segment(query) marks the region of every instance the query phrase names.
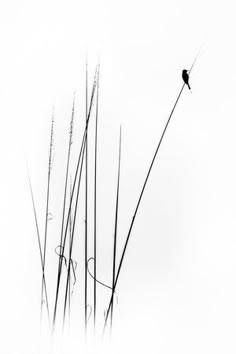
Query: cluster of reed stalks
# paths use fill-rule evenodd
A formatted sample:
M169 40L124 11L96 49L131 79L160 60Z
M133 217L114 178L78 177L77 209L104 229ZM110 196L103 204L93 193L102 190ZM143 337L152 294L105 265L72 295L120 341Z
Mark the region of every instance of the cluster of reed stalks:
M133 227L142 198L154 163L167 129L185 85L183 84L172 109L158 143L145 178L130 224L122 251L118 262L117 251L117 238L119 207L121 158L121 127L120 129L115 208L114 213L114 225L112 258L111 281L110 285L102 283L97 277L97 171L98 165L97 160L99 104L99 87L100 65L96 65L91 91L88 90L88 68L86 62L85 89L85 111L84 128L75 166L72 166L71 158L75 112L75 96L74 96L71 115L63 193L62 215L60 223L60 232L55 249L58 261L53 300L49 304L46 271L50 264L47 259L48 229L48 224L52 216L49 211L51 182L51 175L53 159L52 155L54 134L54 110L52 116L48 167L44 232L45 236L41 237L32 186L29 178L32 201L42 273L41 284L41 302L40 306L41 320L44 310L46 314L50 330L53 335L57 326L65 327L66 321L70 322L72 307L72 297L77 280L77 263L72 255L76 234L75 230L79 204L83 207L85 217L84 238L84 246L83 275L84 293L84 300L82 305L84 313L84 329L86 334L88 325L92 325L95 331L97 327L97 284L110 289L110 300L105 310L102 332L104 333L108 325L112 330L114 307L114 299L119 278ZM89 126L93 111L95 119L95 127L93 137L93 169L92 173L93 187L93 219L89 220L93 225L92 243L93 247L93 257L88 257L88 159L89 142L88 138ZM92 305L88 303L88 276L92 278L93 284ZM81 196L81 190L84 185L83 198ZM92 271L89 267L90 262L93 266ZM190 70L191 73L196 57ZM81 182L84 176L84 183Z

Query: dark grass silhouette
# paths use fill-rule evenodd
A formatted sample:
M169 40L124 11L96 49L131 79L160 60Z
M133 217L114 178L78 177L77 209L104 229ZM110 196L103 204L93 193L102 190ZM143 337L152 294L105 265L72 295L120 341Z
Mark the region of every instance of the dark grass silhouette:
M114 294L115 290L115 284L116 266L116 258L117 238L118 218L119 204L119 200L120 180L120 175L121 155L121 139L122 131L120 126L119 150L118 165L117 188L116 197L115 219L114 235L113 254L113 264L112 283L112 291ZM114 297L112 298L111 307L110 327L110 328L112 332L113 317Z
M69 258L67 272L66 288L65 292L64 301L63 322L63 327L64 329L66 313L68 296L69 284L70 279L71 275L71 266L73 261L72 258L72 254L74 237L76 218L77 214L79 197L80 193L81 177L82 177L83 163L85 152L85 143L83 146L82 157L80 167L78 182L76 197L75 206L72 224L72 228L70 245L69 250Z
M39 247L40 259L42 271L43 290L43 294L45 294L45 300L47 312L48 321L50 330L51 330L50 312L49 311L48 296L46 282L44 268L43 261L43 257L41 241L39 229L38 219L36 209L33 192L31 181L29 174L28 172L28 177L30 189L32 203L34 215L36 229L38 245ZM42 320L42 301L45 301L41 299L40 309L41 308L40 320Z
M63 244L61 248L61 253L59 259L59 263L57 280L56 291L54 307L53 320L53 327L52 329L54 333L55 327L57 311L57 308L59 292L60 287L61 275L63 259L65 247L68 228L69 224L71 208L77 181L79 169L84 156L85 146L85 145L87 138L87 133L91 114L93 103L97 82L98 68L97 66L95 73L93 82L93 86L91 96L89 108L88 112L88 116L87 118L81 145L79 154L76 167L75 175L73 180L73 184L70 201L69 206L64 232L64 239Z
M85 157L85 243L84 258L85 256L84 265L84 271L85 269L84 278L85 284L84 288L85 294L85 302L84 306L85 314L85 318L84 322L85 328L85 335L87 335L87 330L88 316L87 312L88 306L87 300L88 302L88 287L87 270L88 248L88 217L88 135L87 137L85 151L86 156ZM86 79L85 86L85 115L86 113L85 119L87 122L88 114L88 69L87 54L86 56L86 76L85 81Z
M60 250L61 252L64 242L63 235L65 238L64 234L64 230L65 214L67 195L68 185L68 181L70 165L70 161L73 135L74 118L75 106L75 93L74 93L72 109L70 124L69 140L66 167L65 183L64 188L63 208L62 215L61 235L60 242ZM70 233L69 244L71 241L71 225L72 211L70 211L69 218L69 235ZM70 296L69 298L69 321L70 319ZM70 186L70 199L71 197L71 184ZM65 257L63 254L63 258ZM59 258L59 262L60 264L60 260ZM69 288L70 290L70 285Z
M96 107L96 111L95 132L95 146L94 157L95 155L94 162L94 271L94 285L93 283L94 289L94 319L94 332L95 334L96 326L97 302L97 289L96 285L97 271L97 155L98 135L98 113L99 93L99 75L98 77L97 86Z
M46 258L47 240L48 230L49 212L49 208L50 188L51 177L52 165L53 161L52 160L53 140L54 130L54 108L53 108L51 125L50 144L49 154L48 167L47 189L46 197L46 201L45 222L44 241L43 245L42 262L42 270L43 270L42 274L41 295L41 309L40 313L41 321L42 323L43 302L45 286L45 274Z

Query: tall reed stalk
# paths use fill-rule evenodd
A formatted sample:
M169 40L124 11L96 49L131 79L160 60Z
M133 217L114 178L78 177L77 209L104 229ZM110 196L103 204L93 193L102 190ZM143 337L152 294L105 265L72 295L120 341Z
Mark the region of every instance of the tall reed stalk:
M49 152L48 169L47 187L46 202L45 222L44 239L43 249L42 260L42 274L41 295L41 313L40 318L41 316L41 323L42 321L43 301L44 293L45 269L46 263L46 259L47 239L48 230L49 212L49 208L50 188L51 177L52 163L52 153L53 145L54 125L54 109L53 107L52 119L51 123L50 144Z
M86 156L85 159L85 236L84 265L84 269L85 271L84 276L84 280L85 284L84 287L85 295L84 293L85 300L84 298L85 303L84 307L85 311L85 319L84 323L85 327L85 336L87 333L87 307L88 289L87 274L87 270L88 248L88 229L87 225L88 221L88 136L86 141L85 152ZM87 54L86 56L86 74L85 81L86 79L85 86L85 115L86 113L85 121L86 123L88 116L88 71Z
M63 241L64 227L65 215L66 203L67 195L68 179L70 163L71 150L73 134L74 119L75 101L75 92L74 94L73 101L71 118L70 123L69 139L67 156L65 180L64 189L63 207L62 214L61 235L60 240L60 250L64 242Z
M113 265L112 284L112 292L115 292L115 284L116 266L116 259L117 239L117 233L118 219L119 203L119 199L120 179L120 174L121 154L121 134L122 136L121 126L120 128L119 148L118 168L117 185L116 200L115 219L114 235L113 254ZM112 332L113 318L113 312L114 300L113 302L114 297L112 298L111 307L111 319L110 326Z
M166 124L163 131L152 160L145 179L141 192L138 199L129 229L124 246L119 264L115 280L114 285L107 312L106 311L105 321L103 329L103 333L104 333L106 328L109 315L111 308L113 302L114 294L116 288L120 273L126 251L134 223L142 198L145 188L151 172L154 163L158 152L170 121L184 88L185 84L186 83L184 83L181 88L173 107L169 116ZM189 76L191 72L198 56L199 52L198 53L194 60L190 70L189 71Z
M31 181L29 174L28 172L28 177L31 195L32 202L34 214L35 223L36 227L37 238L38 242L40 257L42 272L43 281L43 285L45 296L45 300L46 304L48 321L50 330L51 330L51 325L49 308L48 299L47 289L45 276L43 264L43 258L41 242L39 229L38 220L37 216L36 209L33 192ZM40 307L42 304L42 298L41 300L41 304Z
M71 274L72 254L74 237L75 229L76 218L77 214L79 197L81 180L85 152L85 148L86 144L84 144L82 153L82 157L81 162L79 175L78 184L76 196L75 206L73 219L72 226L71 239L69 251L69 257L67 274L66 287L64 301L63 321L63 328L64 328L66 312L69 284Z
M71 311L71 295L72 297L71 290L71 278L70 276L69 283L69 290L68 288L69 293L68 302L68 318L69 326L70 328ZM69 236L70 234L69 243L69 247L71 247L72 237L72 220L73 216L72 215L72 211L70 212L69 221ZM71 199L72 187L72 181L70 181L70 197Z
M67 157L66 166L66 171L64 189L63 205L62 214L61 234L60 239L60 252L58 266L58 272L61 271L61 267L63 262L64 254L62 256L61 253L62 247L64 243L63 236L65 237L64 234L64 224L65 218L66 202L67 198L68 180L70 164L71 151L72 145L74 121L75 105L75 94L74 92L73 100L71 117L70 124L69 136L68 147ZM71 214L70 212L69 219L71 219Z
M82 157L84 154L84 149L85 143L87 139L87 132L91 114L96 86L97 74L97 68L96 68L93 85L88 114L88 116L83 136L77 163L75 174L73 181L73 185L72 190L69 206L69 208L66 221L66 225L64 231L64 235L65 235L62 246L61 251L60 261L58 275L57 279L56 292L54 307L53 320L53 331L54 333L57 312L57 308L60 285L61 277L62 262L64 255L65 245L69 222L69 216L71 211L73 198L79 170L80 164Z
M96 328L96 322L97 302L97 286L96 282L97 274L97 154L98 134L98 113L99 93L99 77L100 71L98 74L97 86L96 107L96 111L95 132L95 149L94 156L95 154L94 169L94 332Z

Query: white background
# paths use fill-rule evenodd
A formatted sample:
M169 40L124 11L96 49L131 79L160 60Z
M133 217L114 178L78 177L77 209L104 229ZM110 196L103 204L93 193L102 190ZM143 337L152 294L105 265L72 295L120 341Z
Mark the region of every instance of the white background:
M98 225L98 272L102 281L111 282L111 251L114 219L115 191L119 127L122 123L122 163L119 232L119 252L122 247L141 187L163 128L182 84L181 71L190 67L199 47L204 44L190 79L192 94L185 88L171 122L154 166L135 224L118 286L119 303L115 310L114 337L108 352L161 353L235 353L236 309L236 258L235 217L236 195L235 88L236 84L235 15L235 2L199 1L68 1L2 1L0 11L0 59L1 173L0 177L1 215L1 280L0 307L1 353L44 353L54 350L38 336L41 274L39 256L27 176L27 163L31 174L41 227L43 231L49 137L52 106L55 105L55 163L54 167L51 210L54 216L50 229L48 260L48 277L51 285L49 303L53 303L57 258L52 250L58 243L56 228L60 217L66 148L73 93L77 93L75 129L83 128L84 108L85 53L88 53L90 84L98 55L101 60L98 193L99 212ZM77 316L75 312L73 323L74 335L70 350L73 354L81 350L82 333L77 325ZM109 297L105 290L99 288L99 315L101 319ZM82 295L78 283L74 295L75 308L82 317ZM83 247L83 233L78 234L78 249ZM64 352L61 347L55 353Z

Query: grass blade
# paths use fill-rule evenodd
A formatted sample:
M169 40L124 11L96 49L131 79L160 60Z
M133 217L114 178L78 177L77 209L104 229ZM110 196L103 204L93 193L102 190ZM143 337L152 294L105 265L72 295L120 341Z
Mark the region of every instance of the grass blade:
M51 328L50 315L48 301L47 289L46 285L46 281L44 271L43 262L43 258L41 242L39 230L38 221L35 204L33 193L33 191L30 177L28 172L28 177L31 195L32 202L34 214L36 228L38 244L39 248L41 265L42 269L42 274L44 291L45 295L46 304L48 319L50 330ZM42 298L41 300L41 307L42 305Z
M120 177L120 173L121 153L121 135L122 133L121 128L120 126L120 130L119 149L118 168L117 187L116 202L115 221L114 239L113 256L113 267L112 286L112 291L114 294L115 290L115 284L116 266L116 256L117 236L117 230L118 220L119 200L119 195ZM114 300L113 302L114 297L112 298L111 307L111 319L110 326L112 332L113 316L113 312Z
M87 303L87 299L88 295L87 291L88 287L87 276L87 267L88 247L87 225L88 219L88 188L88 137L87 137L85 149L85 155L86 153L85 162L85 251L84 258L85 256L84 264L84 268L85 272L84 274L85 288L84 286L85 295L84 293L85 299L85 308L84 306L85 312L85 336L87 333L87 307L88 309ZM85 86L86 86L85 91L86 91L85 98L85 112L86 116L85 118L87 122L88 114L88 70L87 55L86 57L86 76L85 81L86 79Z
M96 328L96 321L97 301L97 290L96 286L97 268L97 153L98 133L98 112L99 92L99 74L98 76L97 87L96 108L96 112L95 133L95 152L94 173L94 332Z
M53 109L51 126L50 143L48 167L47 192L46 197L46 204L45 221L44 242L42 258L43 263L42 267L43 267L42 279L41 292L41 321L42 319L43 297L44 293L44 281L45 273L46 257L47 239L48 223L49 207L50 187L51 178L52 162L52 153L53 145L54 125L54 107Z
M89 108L88 115L84 132L81 145L77 163L76 170L74 178L72 190L68 213L65 227L64 234L65 235L61 251L61 255L60 258L58 275L57 279L56 292L54 307L53 320L53 331L54 333L57 312L57 308L58 300L60 285L61 275L62 265L65 247L67 231L68 231L69 220L69 216L71 211L73 198L79 169L80 163L82 156L84 153L84 149L85 143L87 139L87 132L91 114L94 96L96 87L97 69L98 68L96 68L93 85Z

